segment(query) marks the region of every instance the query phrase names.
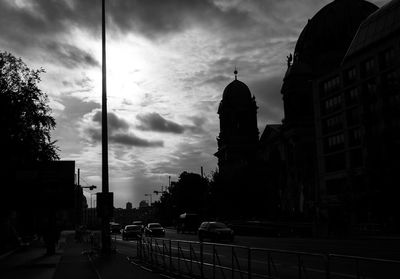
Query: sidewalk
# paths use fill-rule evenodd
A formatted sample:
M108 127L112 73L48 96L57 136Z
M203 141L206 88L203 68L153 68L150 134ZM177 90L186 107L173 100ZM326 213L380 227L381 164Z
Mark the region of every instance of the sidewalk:
M33 279L52 279L56 268L62 256L62 247L59 247L54 255L46 255L46 249L41 241L33 241L30 246L20 248L2 258L0 262L0 278L5 279L22 279L26 278ZM65 243L65 236L63 234L61 243Z
M72 232L67 233L63 232L61 242L65 243L57 250L55 255L49 256L45 255L46 250L40 243L36 243L22 250L17 251L0 261L0 278L5 279L78 279L129 279L133 278L154 279L166 278L158 274L143 269L135 265L130 264L126 256L117 253L107 257L96 253L90 254L86 253L88 248L88 244L82 243L77 243L74 239Z

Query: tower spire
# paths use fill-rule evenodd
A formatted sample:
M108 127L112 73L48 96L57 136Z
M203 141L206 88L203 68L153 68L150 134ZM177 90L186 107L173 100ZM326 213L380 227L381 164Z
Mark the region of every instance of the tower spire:
M235 76L235 80L237 80L237 75L238 73L236 65L235 66L234 74Z

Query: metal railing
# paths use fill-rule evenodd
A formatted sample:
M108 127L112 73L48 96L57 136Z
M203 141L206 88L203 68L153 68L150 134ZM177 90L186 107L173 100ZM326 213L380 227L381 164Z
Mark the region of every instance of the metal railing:
M219 243L202 242L153 238L145 238L137 240L137 259L165 272L180 275L187 275L200 278L233 278L247 279L258 278L324 278L328 279L345 278L359 279L364 278L400 278L400 261L388 260L332 254L311 253L285 250L257 248ZM383 274L381 270L384 266L392 266L387 272L390 276L392 271L398 272L391 277L379 277ZM373 265L377 266L374 270Z

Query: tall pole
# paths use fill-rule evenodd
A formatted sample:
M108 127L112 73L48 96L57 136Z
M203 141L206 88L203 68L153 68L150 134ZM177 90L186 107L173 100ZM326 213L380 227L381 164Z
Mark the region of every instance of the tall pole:
M106 72L106 33L105 10L105 0L102 0L102 193L105 194L109 192L108 160L108 136L107 113L107 95ZM111 243L109 225L109 217L105 213L102 217L102 247L103 253L108 254L111 252Z

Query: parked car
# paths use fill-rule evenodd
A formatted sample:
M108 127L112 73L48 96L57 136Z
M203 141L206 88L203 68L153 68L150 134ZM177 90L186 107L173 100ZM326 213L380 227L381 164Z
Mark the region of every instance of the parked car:
M150 237L156 236L160 236L164 237L165 235L165 229L158 223L148 223L144 230L145 236L152 236Z
M113 234L119 234L121 231L121 225L119 223L111 222L110 223L110 232Z
M134 221L133 220L132 225L137 225L141 226L142 230L142 234L143 233L145 225L143 221L141 221L137 220L139 221Z
M139 225L143 227L144 227L144 222L142 221L134 221L133 220L132 225Z
M199 240L202 241L205 239L209 239L212 241L216 241L227 240L231 242L235 241L234 240L234 231L226 226L224 223L218 222L203 222L198 229L198 232Z
M140 225L127 225L122 231L122 238L123 240L136 239L140 239L142 236L142 229Z

